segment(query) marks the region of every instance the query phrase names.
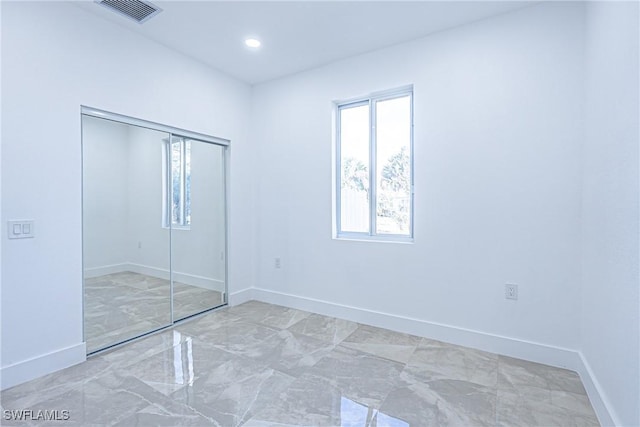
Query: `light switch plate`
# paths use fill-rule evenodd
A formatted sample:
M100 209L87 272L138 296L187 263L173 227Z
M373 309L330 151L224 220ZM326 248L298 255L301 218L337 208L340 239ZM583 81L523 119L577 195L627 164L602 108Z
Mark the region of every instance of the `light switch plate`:
M34 220L12 220L8 222L8 239L15 239L34 238Z

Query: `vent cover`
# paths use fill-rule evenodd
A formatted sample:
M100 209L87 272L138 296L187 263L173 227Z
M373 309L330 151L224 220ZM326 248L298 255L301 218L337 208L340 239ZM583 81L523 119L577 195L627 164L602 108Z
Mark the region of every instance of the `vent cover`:
M119 14L127 17L139 23L143 23L163 10L148 2L140 0L95 0L95 2L110 9L111 10Z

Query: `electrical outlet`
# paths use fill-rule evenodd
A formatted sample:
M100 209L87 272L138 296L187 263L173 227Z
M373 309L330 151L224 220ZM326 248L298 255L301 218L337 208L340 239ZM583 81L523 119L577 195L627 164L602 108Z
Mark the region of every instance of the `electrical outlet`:
M281 267L281 258L277 257L274 260L274 266L276 269L280 269Z
M505 284L505 298L508 299L517 300L518 298L518 285L514 284Z

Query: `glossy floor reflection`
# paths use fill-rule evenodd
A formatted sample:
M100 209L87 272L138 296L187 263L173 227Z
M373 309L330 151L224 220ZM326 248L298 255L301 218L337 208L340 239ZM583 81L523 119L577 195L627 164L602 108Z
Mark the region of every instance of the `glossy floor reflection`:
M40 421L26 422L3 421L3 425L230 426L524 426L597 426L598 422L578 375L573 372L373 327L278 306L253 301L234 307L221 309L167 331L91 358L85 363L2 392L2 410L69 410L70 420L53 422Z
M89 353L171 324L171 315L170 284L168 280L132 272L127 271L85 279L84 285L85 301L84 319L85 337ZM188 285L174 281L174 297L173 306L175 319L178 320L223 304L223 296L221 292Z

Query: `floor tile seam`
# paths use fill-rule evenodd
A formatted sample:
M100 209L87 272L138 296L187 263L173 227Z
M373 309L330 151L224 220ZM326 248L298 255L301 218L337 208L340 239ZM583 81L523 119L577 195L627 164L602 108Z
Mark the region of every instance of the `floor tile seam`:
M463 382L478 387L489 390L497 396L498 391L498 387L485 384L463 378L451 376L449 375L436 373L437 377L427 377L426 375L409 371L415 367L409 365L405 365L407 366L401 371L400 375L404 374L413 378L415 378L416 382L421 383L427 385L430 383L438 381L450 381Z
M574 422L578 418L584 418L582 417L592 418L597 421L597 417L594 412L588 413L580 411L576 411L568 408L552 405L554 411L545 413L556 416L556 415L560 415L571 418ZM534 406L539 404L533 403L535 404L526 405L529 409L537 413L540 413L540 406ZM514 405L504 405L504 407L499 409L506 408L507 411L510 408L514 407ZM518 404L519 405L515 405L518 409L522 409L522 406ZM498 410L499 415L502 411ZM549 403L548 401L543 403ZM509 416L508 412L506 415ZM499 408L496 406L497 410Z
M174 330L181 333L186 334L193 337L199 337L201 334L197 331L193 332L190 331L199 328L204 329L203 334L209 331L217 330L221 328L230 326L231 324L241 320L239 319L225 319L225 321L218 324L204 325L197 323L206 318L199 319L195 319L192 321L188 321L185 323L178 324L174 324L168 329L169 331Z
M550 389L548 380L540 375L534 374L528 371L526 373L527 378L535 378L543 381L546 387L535 386L527 384L529 383L521 384L512 382L514 377L518 382L522 382L517 380L518 376L522 377L522 375L514 374L509 372L503 368L499 361L498 366L497 374L498 378L498 385L504 383L512 388L516 388L520 386L533 387L546 389Z
M298 378L299 378L305 375L318 379L330 382L335 387L340 390L342 389L336 381L334 381L335 376L328 377L319 373L318 370L312 369L322 360L327 359L330 353L328 353L311 367L306 369ZM371 407L377 411L379 410L383 402L394 389L398 388L401 380L400 376L402 369L397 372L395 380L396 384L389 388L382 398L374 400L380 402L375 405L372 405L361 402L356 402L369 407ZM360 352L364 356L373 358L397 365L404 365L400 362L394 361L378 357L378 356Z
M494 422L494 426L498 427L501 426L500 421L500 411L499 409L500 401L498 398L498 391L496 386L495 405Z
M336 342L336 341L337 340L333 339L330 341L336 346L340 345L341 343L342 345L342 341L343 343L345 339L344 338ZM335 334L334 337L335 338Z
M575 397L582 398L586 398L587 405L579 409L577 408L567 408L563 406L559 406L554 400L553 394L551 397L551 405L555 407L575 413L577 415L583 414L587 415L584 410L591 413L594 415L596 415L590 400L587 395L578 394L570 392L564 392Z
M291 334L295 337L300 337L309 338L316 341L333 346L335 348L336 344L333 343L333 341L325 340L319 337L292 330L288 327L283 329L282 330L282 331L286 331Z
M349 347L345 345L345 341L343 340L338 344L334 347L340 347L344 349L355 350L365 354L379 358L388 361L398 363L403 365L407 365L409 361L405 362L402 362L379 354L373 353L370 352L360 348ZM413 354L413 351L412 353L409 357L409 360Z
M551 393L556 392L560 392L582 397L588 397L587 393L580 393L564 389L558 388L551 386L542 387L534 385L524 384L516 384L510 383L506 384L511 387L500 386L500 379L498 379L498 384L497 388L502 391L507 392L511 392L515 393L515 391L522 390L523 388L528 389L533 389L545 391L549 392L551 397Z
M83 375L80 379L70 382L65 382L60 384L56 384L52 387L49 387L45 389L40 389L14 400L18 401L26 399L35 393L49 393L56 390L54 397L58 397L63 394L72 391L81 391L83 386L89 382L103 376L112 373L110 364L106 369L97 374L88 377ZM46 397L44 400L39 400L33 404L38 404L51 399ZM52 375L59 375L59 372ZM33 381L39 381L37 379Z
M501 354L497 354L500 364L508 365L525 370L529 374L537 376L542 376L545 380L549 379L545 376L551 374L551 379L555 376L550 372L545 372L546 375L540 375L539 373L531 372L531 368L536 369L551 371L569 372L579 379L580 377L579 373L571 369L548 365L523 359L513 357ZM519 363L514 365L514 363L509 364L508 361L510 360L515 361ZM531 365L531 367L523 366L527 364Z
M353 322L357 325L355 329L350 333L342 339L340 343L341 343L347 340L355 334L357 333L360 328L363 324L362 324L358 322ZM330 318L335 321L338 318Z
M570 395L577 396L585 398L589 398L588 394L586 392L582 393L583 392L577 392L563 389L549 388L549 389L552 393L552 398L553 396L553 392L562 392Z
M276 326L271 325L258 320L248 319L242 318L241 320L245 322L246 323L248 323L259 326L264 327L275 330L278 332L289 329L288 328L288 327L284 328Z
M344 344L359 345L387 347L400 348L413 348L412 353L417 349L417 345L405 344L399 344L379 342L362 342L350 341L347 336L341 343Z
M379 344L383 344L405 346L418 346L422 340L422 337L385 328L366 324L358 323L356 330L348 336L358 333L365 335L365 339L375 337L378 332L377 330L380 330L394 338L394 336L406 342L390 342L380 343ZM414 345L405 341L416 341ZM379 343L372 343L370 344L377 344Z
M312 381L316 380L317 382L324 383L329 383L330 386L336 389L343 395L343 387L339 386L339 381L335 381L335 377L328 377L320 374L315 371L310 370L301 374L300 376L294 378L294 382L290 383L287 388L284 392L288 391L295 381ZM380 404L374 405L370 405L363 402L358 401L350 399L359 404L367 407L371 407L377 410L379 409L382 403L383 399L379 399Z
M36 401L26 405L21 401L28 401L34 393L30 393L19 398L10 400L8 405L13 405L13 407L6 405L6 401L3 397L3 405L4 409L14 410L21 409L32 409L28 407L36 407L41 404L53 398L57 398L66 393L72 391L78 391L71 387L66 388L66 384L59 387L55 387L61 389L58 393L54 393L52 397L43 398L41 401L38 397L34 398ZM47 391L52 391L55 389L47 389Z
M189 320L183 323L173 324L174 328L183 328L188 327L195 328L204 326L203 323L209 323L216 318L213 316L220 317L222 316L216 316L215 311L211 313L195 319ZM217 323L207 324L207 326L213 326L212 330L213 329L226 326L228 324L236 322L242 320L242 319L232 314L225 314L226 318L222 319Z
M381 412L381 408L385 405L384 404L391 394L393 392L404 387L406 387L406 385L400 385L399 383L392 387L391 387L380 401L376 408L372 408L375 409L375 415L371 419L376 418L378 413Z
M266 402L263 402L262 407L258 410L254 412L251 411L251 407L248 408L246 412L250 414L246 421L240 420L239 426L245 425L249 421L257 417L259 418L260 414L267 411L269 405L273 404L279 400L281 394L286 393L290 388L295 381L299 379L299 376L297 377L290 374L282 371L273 367L269 367L272 371L288 377L289 381L285 389L280 391L280 393L268 397Z
M287 330L292 333L293 333L307 337L313 338L319 341L321 341L325 343L330 344L336 347L343 341L345 341L343 339L338 342L335 342L333 338L335 335L329 338L319 337L321 336L314 335L311 333L296 331L292 331L288 328L287 328L283 330Z
M560 406L552 401L552 399L546 400L533 399L530 397L523 398L531 408L539 407L540 404L549 405L553 408L558 412L565 414L569 414L573 418L585 416L591 418L595 417L597 420L597 417L590 402L589 401L589 406L585 406L583 409L569 408L564 406ZM499 403L500 402L504 401L504 398L498 398ZM505 405L505 407L512 406L514 405ZM520 394L518 397L522 397Z
M140 359L134 361L125 365L122 365L121 362L115 362L106 360L113 369L117 370L129 368L134 365L140 363L165 351L172 349L177 346L182 345L182 341L178 344L174 345L163 348L153 352L153 353ZM110 351L111 352L116 352L119 350L126 348L127 347L117 348ZM134 342L130 344L135 344ZM126 359L129 361L131 359Z
M277 372L292 378L295 380L307 374L316 377L327 379L328 378L313 374L313 368L319 363L327 357L330 351L324 355L319 358L313 365L297 368L289 369L286 371L280 369L277 363L271 363L267 365ZM291 371L296 369L299 369L300 373L299 374L295 374Z
M177 401L173 399L168 394L167 398L171 400L171 404L186 409L194 415L202 417L212 422L215 422L215 420L199 411L195 408L185 403ZM186 414L180 414L173 411L167 411L166 406L159 402L155 402L137 411L133 415L138 415L144 410L150 407L158 408L167 412L172 416L183 416ZM157 415L164 416L159 414Z
M256 326L261 326L272 331L271 333L266 336L255 341L256 344L261 344L266 342L266 341L271 339L278 334L281 330L273 327L262 325L258 325Z
M18 389L24 387L33 387L32 384L38 382L53 382L52 386L45 388L39 388L31 392L24 394L23 397L26 397L34 393L39 393L60 388L68 387L70 383L66 382L61 384L55 381L55 377L58 377L64 375L63 371L67 369L72 369L75 367L71 367L35 379L25 383L19 384L4 390L0 391L0 400L5 401L6 397L5 396L14 392L14 389ZM84 380L84 376L80 380L72 382L75 383Z
M208 344L213 348L226 354L226 355L231 357L231 359L224 362L219 366L221 366L229 364L239 359L243 362L250 364L254 364L258 366L262 369L271 369L278 372L288 376L293 377L291 375L285 372L278 370L269 363L246 356L242 354L232 352L223 347L218 347L213 344Z
M299 312L306 314L292 324L287 326L285 329L288 329L298 324L313 314L314 313L310 312L302 310L294 309L297 310Z
M407 367L409 364L409 363L416 353L418 349L418 345L420 344L416 344L415 348L413 350L409 356L406 363L405 364Z
M248 419L253 417L251 410L253 406L257 401L259 397L259 393L262 388L262 385L266 383L270 379L272 375L266 375L256 387L257 391L254 398L251 402L247 407L245 411L242 415L238 417L240 421L244 420L249 413ZM289 386L294 380L295 382L295 377L286 374L279 371L274 368L269 368L274 372L271 374L277 372L286 376L292 380L288 385ZM275 399L275 397L266 399L270 402L271 400ZM263 403L263 407L267 407L265 403Z
M303 368L303 373L299 375L294 375L290 372L281 370L276 367L271 365L272 364L266 364L265 367L266 368L273 370L275 372L285 376L292 380L291 382L295 381L296 380L301 376L305 374L307 370Z

